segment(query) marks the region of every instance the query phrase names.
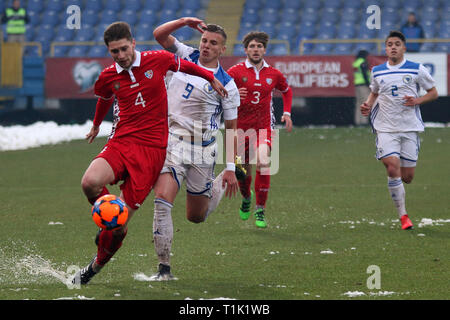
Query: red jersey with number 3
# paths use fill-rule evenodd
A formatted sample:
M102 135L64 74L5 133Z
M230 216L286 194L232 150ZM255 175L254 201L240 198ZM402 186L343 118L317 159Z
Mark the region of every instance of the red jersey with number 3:
M136 51L136 60L129 70L122 68L116 63L104 69L95 84L95 95L103 99L111 99L115 95L113 128L110 139L126 139L131 142L149 146L165 148L167 144L168 132L168 121L167 96L164 78L168 70L178 72L180 65L179 58L170 52L164 51L152 51L142 52Z
M272 101L273 94L273 90L277 89L283 93L288 91L289 87L285 76L278 70L270 66L264 61L262 69L258 71L247 60L231 67L227 72L234 80L238 88L244 87L247 88L247 97L242 101L238 111L238 128L243 130L254 129L273 129L275 124Z

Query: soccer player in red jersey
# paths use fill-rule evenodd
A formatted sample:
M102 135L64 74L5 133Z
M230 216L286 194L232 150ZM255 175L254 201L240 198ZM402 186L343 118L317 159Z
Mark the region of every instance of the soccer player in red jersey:
M241 100L241 105L238 110L238 139L239 143L238 152L244 159L247 176L244 181L239 181L240 189L243 199L240 209L241 220L247 220L250 215L250 210L253 194L251 190L252 174L251 163L256 159L255 193L256 197L255 225L262 228L267 227L264 212L270 186L270 167L271 145L275 121L273 111L272 98L274 89L281 91L282 95L284 110L281 121L285 123L288 133L292 130L291 110L292 100L292 92L284 75L278 70L268 65L264 59L269 36L263 32L251 32L244 37L243 42L247 56L246 61L231 67L227 72L234 80L239 89Z
M91 163L84 174L81 182L83 191L91 204L110 191L104 186L122 181L120 195L127 205L129 213L127 222L123 227L112 230L100 230L96 237L97 254L90 264L75 275L73 283L87 284L91 279L111 258L121 246L127 232L127 225L134 212L138 209L150 192L159 175L165 160L168 134L168 113L167 96L164 78L168 70L175 72L179 71L201 77L209 81L212 87L222 96L226 96L227 92L219 80L210 72L178 57L168 51L152 51L140 52L135 50L135 41L132 36L130 26L124 22L115 22L105 29L104 40L109 52L115 63L103 70L95 84L95 94L99 97L92 128L86 137L90 144L98 134L100 125L114 100L114 120L113 129L106 145L100 153Z

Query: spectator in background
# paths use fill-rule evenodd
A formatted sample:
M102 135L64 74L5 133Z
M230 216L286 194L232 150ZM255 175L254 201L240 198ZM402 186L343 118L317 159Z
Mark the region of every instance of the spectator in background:
M407 40L416 39L424 39L425 37L423 29L421 25L417 21L415 13L411 12L410 12L408 16L407 22L401 27L401 31L405 36ZM419 52L422 45L422 43L416 42L409 42L407 48L407 52Z
M25 38L26 24L29 23L29 18L25 9L21 7L20 0L14 0L12 3L12 7L6 8L2 16L1 24L6 24L7 40L9 42L25 42Z
M370 86L370 71L367 58L369 54L369 52L365 50L360 50L356 56L355 60L352 65L354 70L355 101L355 105L354 120L355 125L368 125L368 118L361 115L360 106L364 101L370 92L369 84Z

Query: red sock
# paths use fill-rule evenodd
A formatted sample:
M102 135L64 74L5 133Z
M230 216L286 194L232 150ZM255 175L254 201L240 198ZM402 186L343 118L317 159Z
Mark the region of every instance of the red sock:
M247 199L250 198L251 194L251 188L252 176L249 175L248 174L244 180L245 181L239 181L239 183L240 191L243 197Z
M270 176L269 174L265 175L262 175L260 171L256 170L255 183L256 205L256 206L263 207L265 207L266 202L268 197L268 193L270 186Z
M107 188L105 187L104 186L101 192L98 196L92 198L88 198L88 200L93 206L95 202L98 198L99 198L104 195L109 194L109 192Z
M97 256L96 261L98 265L103 266L108 262L121 246L123 241L127 233L127 230L120 234L113 234L113 231L109 230L102 230L99 237Z

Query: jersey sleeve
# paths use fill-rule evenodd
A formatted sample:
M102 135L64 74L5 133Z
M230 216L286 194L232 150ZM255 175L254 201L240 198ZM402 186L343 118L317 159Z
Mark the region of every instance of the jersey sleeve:
M228 96L222 100L222 104L224 119L227 120L232 120L237 118L237 108L239 107L240 103L240 98L238 89L234 81L235 80L230 80L225 87L228 93Z
M371 92L372 92L376 94L379 92L379 86L374 76L373 75L373 67L371 73L370 77L371 79L370 83L370 87L369 85Z
M104 72L102 72L99 77L95 83L94 88L94 92L95 96L104 100L110 100L113 96L114 94L110 85L108 85Z
M183 43L179 41L175 38L175 40L174 45L177 49L175 53L177 55L183 59L188 59L186 60L192 61L193 59L193 55L195 55L198 50L192 47L188 46Z
M429 90L435 87L435 82L428 70L424 65L420 64L418 74L418 82L421 87L426 90Z
M276 85L276 89L277 89L283 93L288 91L289 87L286 77L279 71L278 72L278 80Z

